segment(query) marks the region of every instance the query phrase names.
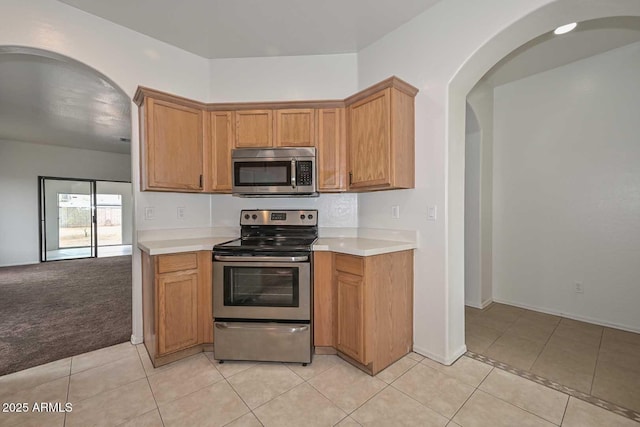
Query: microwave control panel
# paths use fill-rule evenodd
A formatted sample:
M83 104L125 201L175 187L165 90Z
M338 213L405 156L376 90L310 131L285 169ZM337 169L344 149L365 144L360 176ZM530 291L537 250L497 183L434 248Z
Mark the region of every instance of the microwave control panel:
M296 175L296 181L298 186L312 185L312 161L298 161L296 164L297 168Z

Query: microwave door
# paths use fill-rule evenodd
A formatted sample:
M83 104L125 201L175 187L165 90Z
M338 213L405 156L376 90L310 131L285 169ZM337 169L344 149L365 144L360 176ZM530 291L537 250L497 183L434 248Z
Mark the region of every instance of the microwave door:
M244 188L249 190L256 188L275 188L290 187L295 175L295 169L291 170L295 163L291 161L268 161L261 160L255 161L251 161L237 161L234 165L234 175L235 186Z

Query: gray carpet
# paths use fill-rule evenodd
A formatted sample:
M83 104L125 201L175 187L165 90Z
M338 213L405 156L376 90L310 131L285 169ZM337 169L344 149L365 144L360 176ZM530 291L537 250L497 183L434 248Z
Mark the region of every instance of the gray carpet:
M32 265L0 268L0 376L5 374L130 340L131 333L131 256L114 257L51 262Z

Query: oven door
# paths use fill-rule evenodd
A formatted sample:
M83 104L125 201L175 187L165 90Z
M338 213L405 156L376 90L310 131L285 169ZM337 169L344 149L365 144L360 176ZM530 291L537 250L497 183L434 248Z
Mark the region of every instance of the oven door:
M269 320L293 320L310 321L310 303L311 283L309 255L297 256L269 256L251 257L214 254L213 271L213 311L215 319L238 320L248 319Z

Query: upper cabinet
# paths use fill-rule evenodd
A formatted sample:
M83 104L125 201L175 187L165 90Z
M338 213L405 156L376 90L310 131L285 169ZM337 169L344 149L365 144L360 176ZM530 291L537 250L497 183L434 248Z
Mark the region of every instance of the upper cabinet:
M273 147L273 134L272 130L273 116L272 110L265 109L261 110L252 110L236 111L236 135L235 148L248 148L269 147Z
M280 109L275 111L274 126L274 136L275 146L280 147L311 147L315 146L315 135L314 131L315 125L315 109Z
M197 192L203 191L204 167L204 112L198 103L176 97L169 97L161 93L141 88L137 92L135 100L139 104L141 177L141 190Z
M316 142L317 152L317 174L318 190L321 192L338 192L347 190L347 174L346 170L347 166L345 108L332 108L330 109L319 109L317 112L317 138Z
M231 151L235 148L317 147L317 179L319 192L369 191L414 188L414 98L418 90L394 76L343 100L247 103L205 104L146 88L139 87L134 99L140 108L141 190L159 191L231 193L232 175Z
M346 100L348 105L349 189L354 191L414 188L414 97L418 90L395 78L391 78Z
M206 170L210 170L208 188L213 192L230 193L232 188L232 171L231 156L234 145L235 126L234 117L234 112L230 111L212 111L208 113L209 127L209 139L207 160L208 162Z

